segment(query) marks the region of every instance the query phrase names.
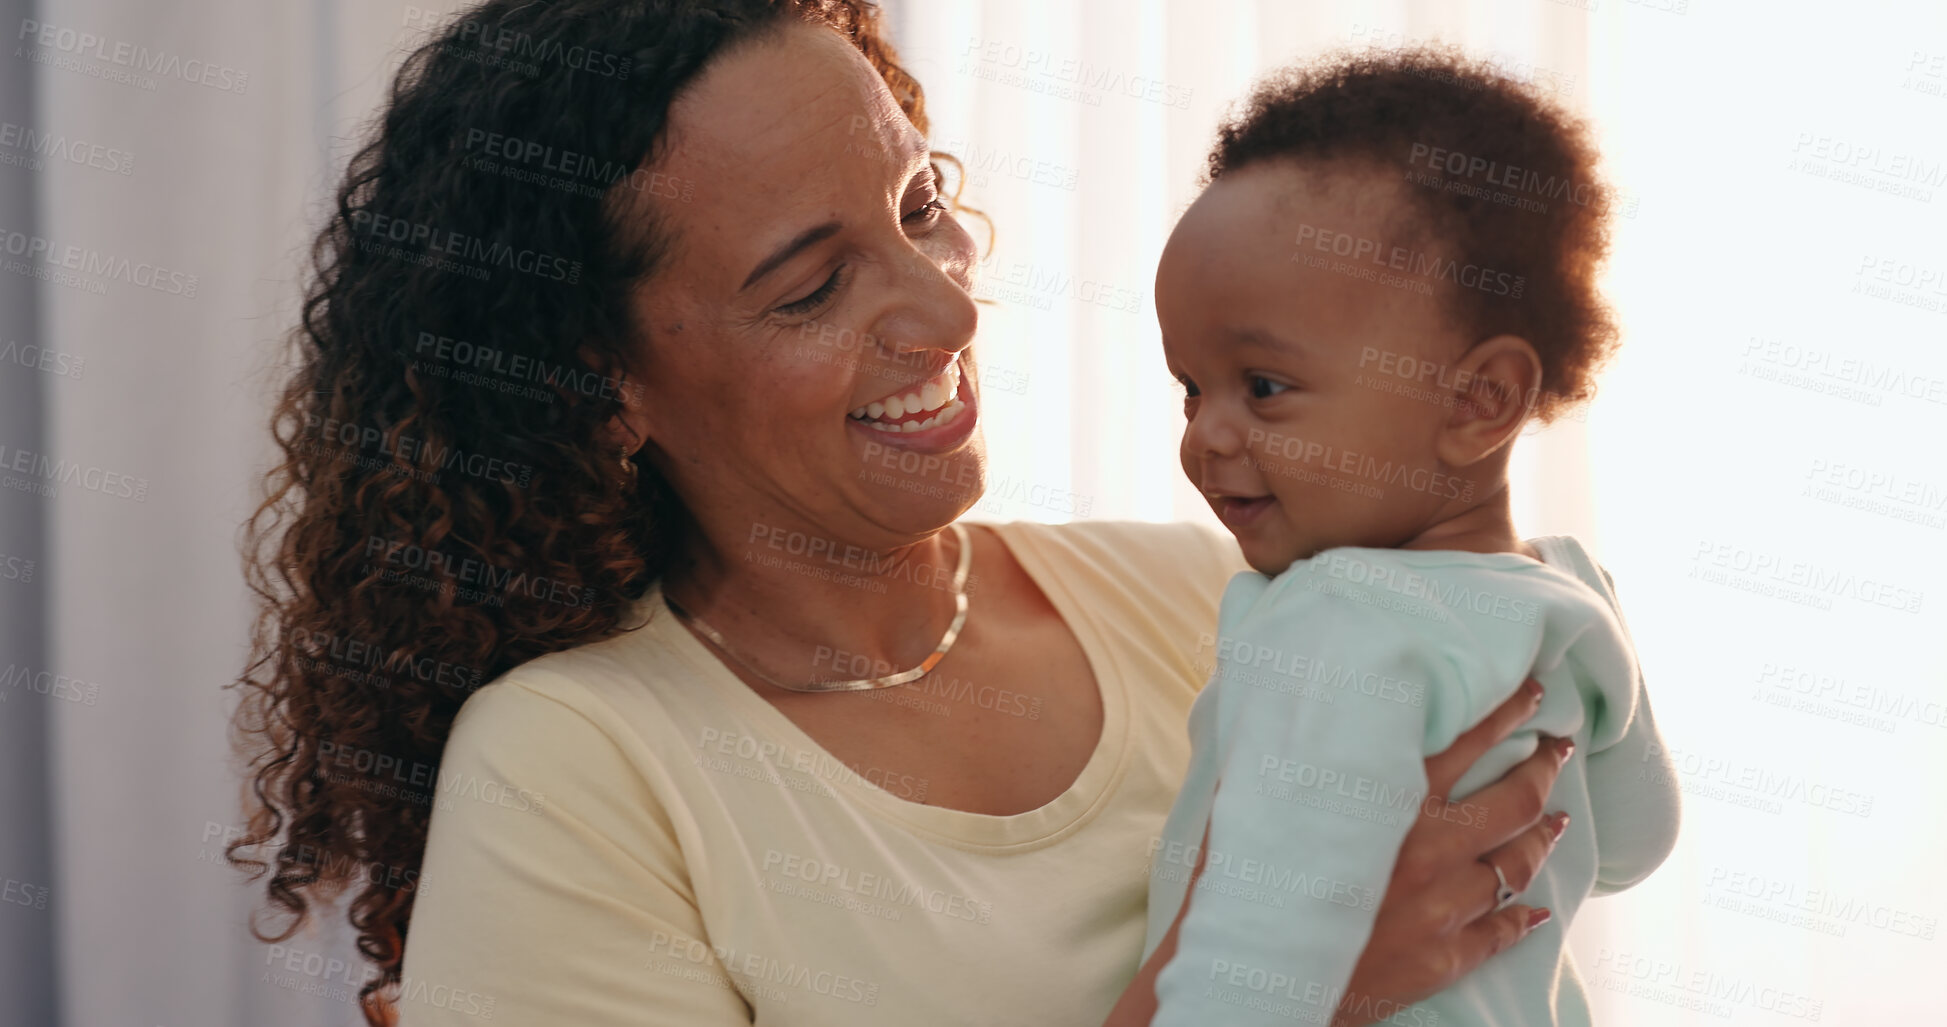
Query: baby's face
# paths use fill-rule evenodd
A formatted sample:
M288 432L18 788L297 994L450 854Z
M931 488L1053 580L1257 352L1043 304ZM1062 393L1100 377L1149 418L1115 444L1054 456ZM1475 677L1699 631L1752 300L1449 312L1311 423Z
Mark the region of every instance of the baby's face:
M1389 547L1404 543L1477 486L1438 460L1435 442L1455 411L1453 363L1468 347L1439 302L1453 283L1386 267L1385 254L1428 249L1431 243L1400 240L1394 188L1283 161L1265 161L1224 174L1190 207L1173 232L1159 263L1155 295L1168 369L1185 387L1182 468L1236 537L1251 566L1270 576L1324 549L1342 545Z

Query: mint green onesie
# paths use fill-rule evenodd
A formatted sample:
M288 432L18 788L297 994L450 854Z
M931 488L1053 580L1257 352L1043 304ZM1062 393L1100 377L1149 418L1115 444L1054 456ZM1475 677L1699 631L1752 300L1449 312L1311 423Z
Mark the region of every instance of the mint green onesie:
M1443 750L1533 675L1545 688L1538 715L1472 766L1453 792L1463 798L1534 752L1541 733L1573 737L1577 748L1555 784L1547 809L1567 811L1572 819L1542 871L1516 901L1553 910L1553 919L1449 988L1416 1005L1367 1008L1373 1017L1411 1027L1589 1026L1588 996L1566 950L1565 933L1584 897L1627 889L1656 869L1675 844L1679 799L1609 579L1572 537L1532 539L1547 565L1516 555L1339 547L1295 564L1274 579L1249 571L1232 578L1220 606L1216 673L1191 706L1191 764L1152 861L1145 960L1175 920L1207 823L1210 855L1178 937L1178 951L1158 977L1155 1027L1327 1023L1365 944L1402 840L1425 798L1424 756ZM1464 801L1445 814L1462 824L1479 822L1485 811Z

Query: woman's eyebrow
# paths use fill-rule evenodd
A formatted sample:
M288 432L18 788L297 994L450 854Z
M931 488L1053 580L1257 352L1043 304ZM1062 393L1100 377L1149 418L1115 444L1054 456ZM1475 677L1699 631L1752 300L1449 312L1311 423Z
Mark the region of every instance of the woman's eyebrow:
M756 266L739 288L740 293L787 261L802 250L837 233L842 227L838 221L828 221L803 232L776 250Z

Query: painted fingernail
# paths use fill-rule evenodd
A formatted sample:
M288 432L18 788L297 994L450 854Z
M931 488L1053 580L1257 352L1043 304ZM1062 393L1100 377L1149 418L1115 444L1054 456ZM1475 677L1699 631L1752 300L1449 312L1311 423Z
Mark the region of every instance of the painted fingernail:
M1548 921L1552 916L1552 912L1545 908L1538 908L1531 911L1527 920L1527 929L1531 930Z
M1552 815L1550 829L1552 838L1558 840L1562 835L1570 819L1570 815L1565 812L1559 812Z

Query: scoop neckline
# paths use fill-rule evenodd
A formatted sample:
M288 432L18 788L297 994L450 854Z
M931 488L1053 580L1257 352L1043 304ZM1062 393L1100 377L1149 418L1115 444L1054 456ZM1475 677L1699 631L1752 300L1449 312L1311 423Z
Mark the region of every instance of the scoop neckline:
M966 849L1021 850L1049 844L1085 825L1111 799L1114 784L1124 775L1130 730L1124 669L1095 619L1059 577L1023 522L1000 523L961 521L964 526L989 528L1046 596L1079 643L1095 681L1104 717L1097 742L1082 770L1064 791L1040 807L1004 816L911 802L867 781L734 674L667 610L659 580L640 599L649 614L645 627L751 724L773 740L811 752L839 768L827 782L861 807L932 840Z

